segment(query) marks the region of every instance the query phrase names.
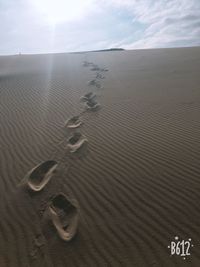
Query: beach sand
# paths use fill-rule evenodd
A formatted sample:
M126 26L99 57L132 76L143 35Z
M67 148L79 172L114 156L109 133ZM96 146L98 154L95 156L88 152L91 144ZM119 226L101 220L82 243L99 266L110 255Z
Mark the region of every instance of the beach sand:
M200 266L200 124L200 47L192 48L157 49L147 50L94 52L65 54L0 56L1 137L0 142L0 213L0 267L30 267L34 266L55 267L151 267ZM60 192L64 193L70 199L78 201L80 208L78 231L73 240L66 242L60 239L55 229L44 215L51 199ZM41 192L32 192L21 182L28 171L41 162L52 159L59 163L56 172ZM71 135L71 130L64 127L66 120L80 114L82 123L78 130L87 138L87 145L74 153L70 153L66 148L66 141ZM184 257L176 255L170 256L170 243L177 235L180 241L191 239L190 256ZM94 92L101 107L97 110L87 110L79 98L89 92ZM84 66L83 61L90 62L109 71L101 71L103 78L97 81L102 86L88 85L95 78L98 71L91 70L91 66Z

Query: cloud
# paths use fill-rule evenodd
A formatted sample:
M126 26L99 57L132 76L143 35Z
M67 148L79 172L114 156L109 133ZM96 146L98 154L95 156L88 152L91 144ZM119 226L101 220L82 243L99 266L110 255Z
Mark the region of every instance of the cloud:
M130 42L130 38L122 44L126 48L132 49L143 48L169 47L178 46L185 46L200 45L200 37L199 33L200 29L200 0L156 0L158 1L146 0L133 1L131 0L112 0L108 3L116 6L114 7L124 8L132 12L133 17L133 21L145 25L145 29L142 33L140 38L136 41Z
M63 8L62 17L58 19L56 27L52 27L43 12L37 10L33 5L34 0L0 0L0 13L1 21L0 34L1 38L0 47L0 54L31 53L65 52L102 49L113 47L120 47L132 49L184 46L191 46L200 45L200 0L194 0L97 0L87 0L88 5L77 19L65 20L65 13L67 17L67 7L66 3L72 3L71 1L57 0L51 0L52 3L65 3L65 8ZM76 5L73 4L68 10L74 11ZM62 5L55 11L59 16ZM51 9L50 15L54 16L54 8ZM81 0L75 0L74 3L77 3ZM41 1L37 0L38 4Z

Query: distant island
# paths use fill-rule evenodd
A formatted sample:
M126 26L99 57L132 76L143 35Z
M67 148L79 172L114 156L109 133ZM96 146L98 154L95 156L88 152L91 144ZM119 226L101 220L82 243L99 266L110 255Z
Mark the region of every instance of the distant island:
M114 51L123 51L126 49L120 48L110 48L110 49L96 50L90 52L101 52Z
M118 51L123 51L126 49L120 48L110 48L108 49L95 50L89 51L73 52L70 53L74 54L80 53L93 52L103 52Z

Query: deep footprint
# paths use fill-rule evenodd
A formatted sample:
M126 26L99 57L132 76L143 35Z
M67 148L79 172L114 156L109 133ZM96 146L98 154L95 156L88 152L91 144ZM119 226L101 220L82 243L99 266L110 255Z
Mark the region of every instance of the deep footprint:
M83 100L81 101L88 101L94 99L96 96L97 95L92 92L88 92L90 93L87 93L79 99Z
M81 120L80 120L79 116L74 116L72 117L65 122L65 127L72 129L77 128L82 124Z
M86 102L86 108L89 110L96 110L100 108L100 104L97 102L93 100L90 100Z
M85 136L84 136L80 133L75 132L67 141L68 141L67 147L71 153L73 153L80 149L84 144L88 142L88 141Z
M53 198L48 208L48 213L51 220L60 238L65 241L69 241L74 237L77 232L79 215L79 210L77 201L70 201L63 193L59 193L58 195Z
M100 82L95 79L94 79L88 82L89 87L90 86L94 86L98 88L101 88L101 86Z
M54 173L58 164L56 161L52 160L48 160L39 164L29 171L25 176L24 180L28 187L33 191L38 191L42 190L49 181Z

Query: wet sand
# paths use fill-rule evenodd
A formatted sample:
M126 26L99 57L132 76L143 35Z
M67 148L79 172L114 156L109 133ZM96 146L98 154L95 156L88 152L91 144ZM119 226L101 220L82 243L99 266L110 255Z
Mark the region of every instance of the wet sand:
M0 208L0 267L52 266L97 267L151 267L200 266L200 164L200 74L200 48L190 48L162 49L130 51L115 51L72 54L0 56L1 129L0 150L0 193L1 197ZM50 201L59 191L78 202L80 209L78 232L72 241L66 242L60 239L55 229L46 220L44 215ZM24 177L35 165L47 160L59 161L56 172L41 192L31 192L20 184ZM86 147L80 149L75 153L70 153L66 148L68 139L74 131L65 127L65 122L72 117L79 115L82 123L78 129L88 140ZM193 239L189 257L171 256L168 246L176 235L181 240ZM92 91L96 95L95 99L100 105L100 109L89 111L79 98ZM84 66L85 61L95 64L91 65ZM89 84L95 78L97 83Z

